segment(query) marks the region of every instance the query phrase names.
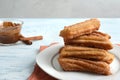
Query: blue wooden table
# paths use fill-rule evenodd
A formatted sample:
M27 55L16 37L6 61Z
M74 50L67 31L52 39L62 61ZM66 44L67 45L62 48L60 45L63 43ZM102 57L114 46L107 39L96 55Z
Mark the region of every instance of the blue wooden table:
M34 41L32 45L26 45L20 42L16 43L16 45L6 46L0 46L0 80L26 80L32 72L34 68L35 60L37 54L41 45L48 45L53 42L56 42L63 43L63 41L61 37L59 37L59 34L60 30L64 28L64 26L69 25L82 21L86 20L87 19L69 18L71 19L67 18L56 19L58 18L50 19L38 19L32 18L27 19L21 18L23 19L18 19L24 21L24 24L23 24L21 33L25 36L27 37L32 36L42 35L44 40ZM113 44L120 43L120 20L118 17L117 19L111 18L99 18L101 22L100 32L101 31L102 31L111 35L112 39L111 40ZM1 18L1 20L4 19L6 18Z

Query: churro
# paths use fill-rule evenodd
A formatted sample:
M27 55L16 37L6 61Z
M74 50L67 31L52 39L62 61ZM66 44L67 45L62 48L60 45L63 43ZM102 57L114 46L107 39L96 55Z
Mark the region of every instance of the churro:
M85 59L95 61L101 61L105 62L109 64L113 61L114 57L113 55L105 50L101 49L93 48L85 47L71 46L64 46L60 51L60 56L58 57L67 58L72 58Z
M111 73L110 69L109 64L106 63L101 61L93 61L82 59L68 58L59 58L58 60L63 70L68 71L75 71L86 72L90 72L100 74L106 75L110 75Z
M64 41L66 45L71 45L84 46L90 47L99 48L107 50L109 50L113 48L112 44L109 39L110 39L110 36L107 34L100 32L93 32L93 33L80 36L76 38L67 40L65 38Z
M86 22L82 22L68 26L65 26L63 30L60 32L60 36L61 36L65 39L72 39L79 36L86 34L89 34L96 30L98 30L100 26L100 21L96 19L92 19L88 20L84 21Z

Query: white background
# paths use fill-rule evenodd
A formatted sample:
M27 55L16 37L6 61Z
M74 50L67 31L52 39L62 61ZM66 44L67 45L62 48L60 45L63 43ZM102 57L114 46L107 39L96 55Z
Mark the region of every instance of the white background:
M0 17L4 18L13 17L30 18L61 18L69 18L90 17L120 17L120 0L0 0Z

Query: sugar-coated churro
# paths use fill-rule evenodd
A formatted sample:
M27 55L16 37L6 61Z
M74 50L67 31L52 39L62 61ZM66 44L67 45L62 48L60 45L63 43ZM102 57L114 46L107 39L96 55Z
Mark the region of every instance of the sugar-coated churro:
M113 55L105 50L101 49L93 48L85 47L71 46L63 46L65 47L61 48L60 52L60 56L58 57L66 58L70 58L85 59L95 61L101 61L105 62L109 64L113 61L114 57Z
M111 37L109 35L101 32L93 32L93 33L80 36L77 37L73 39L69 39L69 40L64 39L65 44L68 45L84 46L90 47L99 48L103 49L108 50L113 48L112 44L109 39Z
M63 70L68 71L75 71L86 72L90 72L100 74L106 75L110 75L111 73L109 64L105 63L106 62L97 61L93 61L82 59L68 58L59 58L58 60L60 64L63 69Z
M71 39L81 35L92 33L94 31L99 29L100 25L100 21L97 19L91 19L89 20L84 21L86 22L82 22L72 25L68 26L64 26L66 27L62 30L61 29L60 36L61 36L65 39Z

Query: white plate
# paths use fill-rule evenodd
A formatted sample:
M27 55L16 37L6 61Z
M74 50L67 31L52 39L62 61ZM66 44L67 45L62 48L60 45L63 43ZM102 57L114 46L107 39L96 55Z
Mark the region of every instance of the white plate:
M44 70L45 72L54 77L58 79L67 80L116 80L120 79L119 76L120 78L120 47L116 45L115 44L113 49L108 52L110 52L115 55L115 57L114 61L110 64L112 75L107 76L94 74L82 72L67 72L63 71L59 64L57 58L58 60L59 53L58 53L60 48L64 45L61 44L58 44L54 45L42 51L37 55L36 60L36 61L40 68Z

